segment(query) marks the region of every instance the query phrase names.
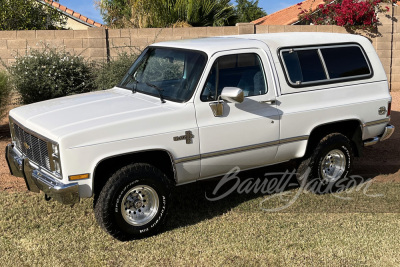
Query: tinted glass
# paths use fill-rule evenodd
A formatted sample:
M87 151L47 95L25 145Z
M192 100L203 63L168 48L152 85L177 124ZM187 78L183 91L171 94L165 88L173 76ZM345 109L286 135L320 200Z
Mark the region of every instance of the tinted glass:
M267 90L264 74L260 59L257 54L238 54L223 56L217 59L210 72L204 89L201 96L201 101L209 101L216 100L217 98L225 87L237 87L243 90L245 96L252 96L265 94Z
M361 75L366 75L370 74L370 70L367 62L360 48L355 46L351 46L349 47L343 47L325 48L321 49L321 51L327 67L329 75L331 79L338 78L349 77Z
M312 50L302 50L290 52L288 51L282 52L283 59L286 66L290 81L293 83L302 82L311 82L316 81L325 80L326 78L325 72L319 56L317 48Z

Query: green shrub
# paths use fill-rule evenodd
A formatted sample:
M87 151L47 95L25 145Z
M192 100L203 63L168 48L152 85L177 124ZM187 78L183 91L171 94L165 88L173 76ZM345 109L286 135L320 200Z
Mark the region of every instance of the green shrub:
M132 53L123 52L125 53L120 53L116 59L113 59L109 62L105 62L101 63L97 66L97 70L95 80L95 87L102 90L111 88L115 86L120 83L122 79L134 62L138 56L136 53Z
M7 107L9 103L9 102L10 90L11 92L8 76L5 72L1 71L0 72L0 120L6 115Z
M16 57L16 61L12 66L8 68L13 78L13 84L21 96L22 103L27 104L69 95L87 92L94 90L93 83L92 65L88 63L80 56L73 55L63 50L58 50L47 47L43 51L37 50L32 50L26 53L26 55Z

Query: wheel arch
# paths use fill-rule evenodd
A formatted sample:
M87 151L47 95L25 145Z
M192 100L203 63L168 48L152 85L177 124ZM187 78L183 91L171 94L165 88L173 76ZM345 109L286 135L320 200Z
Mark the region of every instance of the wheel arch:
M363 149L362 134L362 124L360 120L356 119L350 119L348 120L338 121L321 124L313 128L311 132L308 140L306 149L305 156L308 156L323 137L331 133L340 133L344 135L349 139L353 149L354 155L358 157L362 156Z
M132 163L147 163L152 165L161 170L167 176L171 183L176 184L176 172L175 165L172 154L169 151L160 149L153 149L155 150L138 151L110 156L103 159L98 162L95 167L93 172L92 187L92 194L98 195L105 184L111 176L113 174L120 169L125 166Z

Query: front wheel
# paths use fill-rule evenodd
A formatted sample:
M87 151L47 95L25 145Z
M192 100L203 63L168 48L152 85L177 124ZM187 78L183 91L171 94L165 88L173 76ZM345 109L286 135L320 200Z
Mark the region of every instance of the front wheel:
M307 190L317 193L325 193L337 191L339 185L347 176L351 172L354 157L352 147L349 139L345 136L339 133L333 133L324 137L319 143L313 152L307 157L303 159L298 168L297 173L297 178L301 186Z
M160 170L148 164L135 163L122 168L111 177L103 188L95 205L95 216L98 222L103 229L118 240L127 240L136 239L155 234L163 224L165 220L170 199L170 193L168 179Z

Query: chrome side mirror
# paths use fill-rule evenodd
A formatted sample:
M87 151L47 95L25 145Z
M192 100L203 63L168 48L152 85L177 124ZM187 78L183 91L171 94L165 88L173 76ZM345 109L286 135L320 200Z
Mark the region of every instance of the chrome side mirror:
M235 87L224 87L221 93L221 98L226 101L232 103L242 103L244 100L244 95L243 91L239 88Z
M231 103L242 103L244 100L244 95L243 91L239 88L235 87L226 87L222 90L221 94L216 101L209 104L215 117L219 117L223 116L224 106L224 100Z

